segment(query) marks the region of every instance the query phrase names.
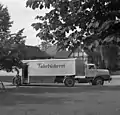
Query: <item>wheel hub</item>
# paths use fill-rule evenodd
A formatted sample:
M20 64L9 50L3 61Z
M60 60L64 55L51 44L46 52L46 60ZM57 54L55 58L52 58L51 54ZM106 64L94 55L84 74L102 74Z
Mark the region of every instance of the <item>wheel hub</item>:
M98 85L102 85L102 80L97 80L96 83Z
M73 84L73 81L72 80L68 80L67 83L69 84Z

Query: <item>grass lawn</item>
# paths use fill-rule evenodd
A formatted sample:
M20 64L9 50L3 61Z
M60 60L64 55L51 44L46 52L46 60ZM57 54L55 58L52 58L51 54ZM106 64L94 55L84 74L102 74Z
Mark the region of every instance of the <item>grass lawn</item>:
M15 89L10 89L5 92L0 92L0 115L120 115L120 87L118 86L107 86L101 87L91 86L87 85L89 86L82 86L70 88L60 87L39 87L41 86L33 87L22 87Z

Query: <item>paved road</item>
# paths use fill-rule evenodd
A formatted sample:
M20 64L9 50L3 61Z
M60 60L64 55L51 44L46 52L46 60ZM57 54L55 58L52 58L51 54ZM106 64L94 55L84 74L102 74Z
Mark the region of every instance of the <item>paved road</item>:
M32 84L29 86L28 87L38 86L43 87L55 87L53 88L62 87L66 87L62 84L58 84L50 83L41 83L39 84ZM105 82L104 86L120 86L120 78L116 76L111 77L113 78L111 82L110 83L106 82ZM4 82L5 87L8 88L16 88L16 86L12 86L12 83L10 82ZM85 85L86 87L86 85L89 86L89 84L88 83L84 83L80 84L76 83L75 87L80 87Z
M62 84L57 85L55 84L43 84L39 85L36 87L31 86L27 87L21 87L14 90L9 90L5 93L1 93L0 96L0 114L3 115L53 115L120 115L120 78L115 78L115 76L111 82L112 83L105 83L105 87L97 87L91 86L87 84L77 84L75 87L71 88L66 87ZM7 88L14 88L14 86L11 86L11 83L5 82L4 83Z

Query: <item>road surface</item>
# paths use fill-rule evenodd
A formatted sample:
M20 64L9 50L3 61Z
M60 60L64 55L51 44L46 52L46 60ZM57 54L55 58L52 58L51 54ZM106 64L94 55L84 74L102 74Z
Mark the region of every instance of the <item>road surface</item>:
M114 79L110 82L112 83L105 83L105 85L101 87L99 86L93 86L86 84L77 84L75 87L69 88L61 84L58 85L54 84L44 84L33 86L24 87L24 86L17 88L14 87L16 86L12 86L11 83L5 82L4 83L7 89L6 92L0 92L0 114L3 115L120 115L120 78L115 78L114 76Z

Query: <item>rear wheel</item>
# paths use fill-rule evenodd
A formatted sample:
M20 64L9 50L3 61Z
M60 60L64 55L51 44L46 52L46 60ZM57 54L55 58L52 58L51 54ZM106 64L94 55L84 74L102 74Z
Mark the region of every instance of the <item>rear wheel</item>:
M69 87L73 87L75 85L75 81L74 78L73 78L67 77L69 78L65 78L64 82L65 86Z
M104 80L100 77L97 78L96 78L92 81L92 85L103 85L104 84Z
M15 85L15 76L12 80L12 84Z
M21 79L19 77L16 81L16 85L19 86L21 85Z
M13 85L20 86L21 84L21 79L19 78L15 78L17 77L13 78Z

